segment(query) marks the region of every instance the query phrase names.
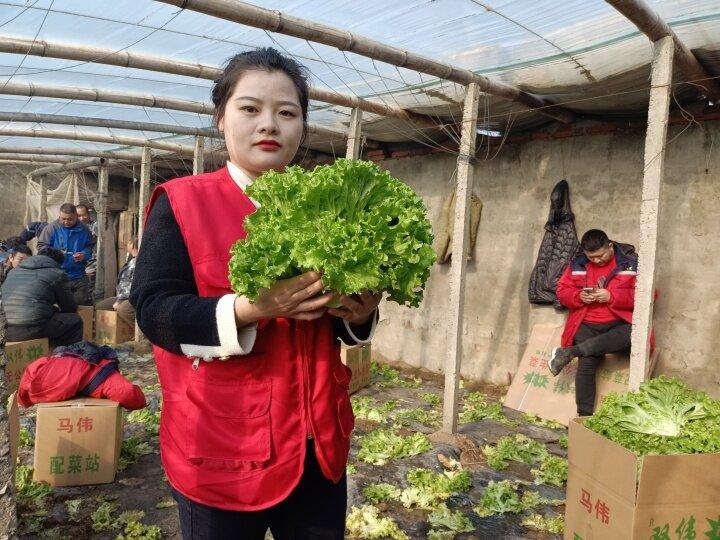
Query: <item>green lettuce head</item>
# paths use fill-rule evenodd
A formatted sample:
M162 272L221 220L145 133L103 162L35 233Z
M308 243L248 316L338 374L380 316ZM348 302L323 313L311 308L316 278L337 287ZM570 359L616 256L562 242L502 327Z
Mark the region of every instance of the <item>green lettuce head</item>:
M240 240L233 246L229 269L230 282L234 291L255 301L261 288L269 287L278 280L292 277L307 271L322 271L326 289L345 294L357 293L366 289L375 292L387 291L389 300L416 307L422 299L422 293L435 257L432 247L433 234L424 203L412 189L370 161L339 159L330 165L321 165L309 172L298 166L287 167L284 172L269 171L258 177L247 190L247 195L259 203L259 209L245 220L246 240Z

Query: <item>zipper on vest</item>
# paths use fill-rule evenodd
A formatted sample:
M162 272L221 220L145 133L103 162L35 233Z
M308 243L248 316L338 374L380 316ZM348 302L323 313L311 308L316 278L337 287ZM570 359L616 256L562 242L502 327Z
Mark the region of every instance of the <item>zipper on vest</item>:
M303 376L303 386L305 390L305 417L307 433L305 437L309 440L314 438L310 410L310 399L309 376L307 368L307 355L304 332L304 327L305 321L298 320L296 323L296 328L299 333L299 338L301 346L301 361Z
M200 362L200 358L196 357L195 357L192 364L192 369L195 371L197 371L199 367Z

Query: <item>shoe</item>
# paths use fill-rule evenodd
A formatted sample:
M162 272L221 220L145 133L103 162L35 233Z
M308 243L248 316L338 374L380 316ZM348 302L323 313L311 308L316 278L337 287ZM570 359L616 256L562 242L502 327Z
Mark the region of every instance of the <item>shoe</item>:
M571 362L574 357L569 348L556 347L552 351L551 356L547 364L549 369L553 376L557 376L567 364Z

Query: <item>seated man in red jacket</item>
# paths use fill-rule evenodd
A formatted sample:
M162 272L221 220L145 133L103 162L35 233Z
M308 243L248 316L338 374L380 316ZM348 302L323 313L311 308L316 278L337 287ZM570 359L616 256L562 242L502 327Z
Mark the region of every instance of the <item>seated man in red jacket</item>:
M596 369L604 355L629 349L638 257L633 246L610 241L603 231L594 229L585 233L581 240L582 254L574 258L564 272L557 285L557 297L562 304L570 309L560 347L553 350L548 366L553 375L557 376L566 365L575 357L579 358L575 382L577 411L580 416L587 416L593 413L596 394Z

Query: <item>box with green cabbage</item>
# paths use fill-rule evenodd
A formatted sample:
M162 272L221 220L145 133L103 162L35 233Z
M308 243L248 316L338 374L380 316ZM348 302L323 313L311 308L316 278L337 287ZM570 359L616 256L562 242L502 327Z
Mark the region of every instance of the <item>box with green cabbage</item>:
M607 395L600 408L592 417L575 419L569 426L569 471L567 490L565 538L570 540L595 539L720 539L720 401L713 399L703 392L694 391L678 380L661 377L643 383L637 392Z

